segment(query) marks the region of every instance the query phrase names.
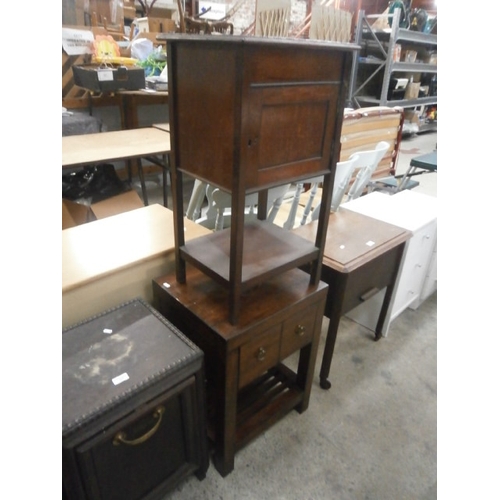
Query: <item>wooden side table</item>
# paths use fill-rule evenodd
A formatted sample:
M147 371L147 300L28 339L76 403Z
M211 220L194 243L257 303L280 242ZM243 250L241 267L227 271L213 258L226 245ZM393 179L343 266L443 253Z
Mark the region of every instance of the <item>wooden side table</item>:
M438 209L437 198L414 191L405 190L390 196L379 192L373 192L344 204L344 209L404 228L412 233L412 238L408 241L400 275L383 333L386 337L390 323L407 308L415 309L432 293L437 290L437 274L436 270L437 254L437 215ZM370 329L374 329L375 324L373 312L381 302L380 293L368 303L363 304L348 313L347 316Z
M62 344L62 412L63 490L67 499L137 500L161 498L181 480L193 473L200 479L204 479L208 466L208 458L203 353L170 323L144 301L136 299L104 312L63 331Z
M227 313L228 290L192 266L187 266L187 280L185 284L177 283L175 271L152 281L156 308L204 351L206 364L209 435L214 444L214 465L221 475L225 476L234 469L234 456L238 450L293 409L301 413L308 407L327 291L326 284L311 285L308 274L298 269L291 270L261 284L241 297L242 307L238 325L230 323ZM281 362L297 351L300 353L296 372Z
M396 283L406 243L413 234L409 231L342 208L330 215L326 242L322 265L321 279L329 285L325 314L330 320L320 373L320 384L323 389L328 389L332 386L328 379L336 338L341 316L358 305L368 300L386 286L386 289L375 332L375 341L380 338ZM316 221L300 227L294 231L306 238L313 239L316 233Z

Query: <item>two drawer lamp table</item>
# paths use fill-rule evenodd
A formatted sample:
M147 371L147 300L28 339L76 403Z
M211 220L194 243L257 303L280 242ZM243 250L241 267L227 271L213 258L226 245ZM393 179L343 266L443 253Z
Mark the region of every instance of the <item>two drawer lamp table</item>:
M205 356L207 383L208 434L213 446L213 459L215 467L223 477L233 470L235 453L293 409L302 414L308 407L327 292L327 285L320 281L318 285L311 285L309 274L299 269L290 270L247 291L241 298L242 306L237 325L228 322L228 290L193 266L188 264L186 284L177 283L175 271L152 281L155 307L203 351ZM296 352L299 358L291 357L287 364L281 362ZM289 366L298 367L295 372Z
M407 240L411 239L412 233L402 228L341 208L330 215L326 242L322 264L321 279L329 285L325 311L325 315L330 319L320 372L320 386L324 389L328 389L332 386L328 379L339 325L341 316L360 304L368 300L380 290L387 287L375 331L375 340L379 340L382 335L383 328L396 285L399 271ZM313 240L316 233L316 221L294 230L302 237Z

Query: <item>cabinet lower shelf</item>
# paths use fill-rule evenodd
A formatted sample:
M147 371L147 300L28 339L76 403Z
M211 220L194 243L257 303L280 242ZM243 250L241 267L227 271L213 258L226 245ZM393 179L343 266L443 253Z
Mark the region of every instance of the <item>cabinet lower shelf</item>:
M234 443L236 451L240 450L261 433L266 430L291 411L295 407L300 404L304 397L304 390L299 387L296 382L296 374L283 364L279 364L257 379L238 393L237 403L236 426ZM215 443L215 427L216 413L215 409L208 407L208 437Z
M318 258L319 250L315 245L301 237L274 224L264 221L254 221L245 225L243 236L245 245L243 249L241 286L244 291L265 280ZM231 232L229 228L188 242L180 248L181 256L186 260L224 286L229 286L230 280L230 264Z
M416 99L400 99L396 100L378 99L374 97L366 96L355 96L354 99L361 105L367 105L372 106L376 105L393 107L397 106L402 107L413 107L425 105L430 105L437 104L437 96L414 98Z

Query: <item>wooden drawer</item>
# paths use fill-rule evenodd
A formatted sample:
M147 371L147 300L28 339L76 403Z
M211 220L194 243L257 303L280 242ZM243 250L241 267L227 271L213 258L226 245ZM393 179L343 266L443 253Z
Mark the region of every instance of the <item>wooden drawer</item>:
M317 311L317 307L307 307L299 310L283 322L278 324L241 346L240 350L239 379L238 387L241 388L253 381L267 370L277 365L279 361L284 359L311 342L313 338Z
M260 335L251 341L244 344L240 349L239 380L238 388L242 388L270 368L274 366L278 363L280 354L281 322Z
M386 287L392 281L394 272L397 267L397 262L401 251L396 247L366 264L360 268L350 273L348 280L348 292L345 297L342 309L344 313L363 303L380 290Z
M300 310L293 315L283 323L283 327L281 344L280 359L283 360L307 344L310 343L313 337L317 310L317 307L308 307L308 308Z
M322 271L322 280L329 283L329 287L325 312L326 316L330 317L337 304L339 293L343 294L341 310L340 314L345 314L366 301L389 284L393 278L393 275L398 268L397 264L400 250L399 246L392 249L351 272L347 274L339 272L327 266L323 266ZM342 287L346 287L344 291L340 291Z

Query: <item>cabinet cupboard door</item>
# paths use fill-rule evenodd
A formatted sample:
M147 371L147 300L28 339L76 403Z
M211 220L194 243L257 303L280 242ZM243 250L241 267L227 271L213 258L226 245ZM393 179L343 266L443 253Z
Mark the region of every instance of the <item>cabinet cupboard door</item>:
M338 85L331 83L321 85L315 84L305 84L276 83L272 84L252 84L248 92L248 104L243 119L244 126L241 145L243 170L246 176L245 185L249 188L283 184L290 179L327 173L329 169L331 138L334 128L335 108L339 90Z

